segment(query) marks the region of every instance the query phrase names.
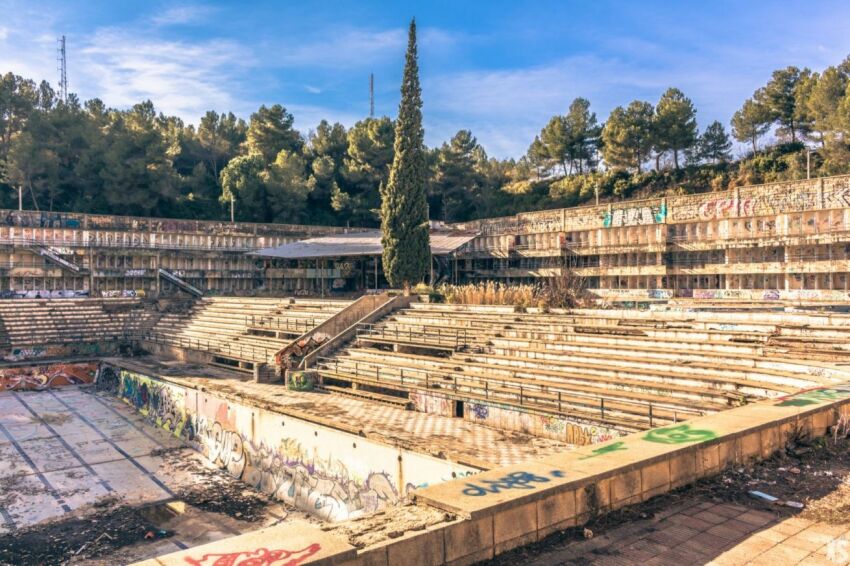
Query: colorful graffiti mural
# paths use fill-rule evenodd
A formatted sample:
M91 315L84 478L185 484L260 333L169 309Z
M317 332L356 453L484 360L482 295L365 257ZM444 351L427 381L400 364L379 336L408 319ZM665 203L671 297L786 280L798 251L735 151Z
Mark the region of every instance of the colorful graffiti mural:
M603 224L604 228L649 225L661 223L665 221L667 214L667 210L666 203L662 203L643 206L632 206L614 209L605 213L603 220Z
M99 390L113 393L138 410L147 420L189 443L218 467L269 495L330 521L337 521L375 512L397 503L407 495L406 489L400 490L396 477L402 456L398 449L372 444L362 438L334 431L332 443L317 438L319 431L314 425L285 416L234 403L212 395L128 371L105 366L96 385ZM427 471L428 466L414 462L419 456L410 456L412 468L403 475L413 485L436 483L440 479L478 471L467 467L434 459L433 470ZM383 462L387 470L374 462Z
M584 423L558 416L550 415L541 415L527 412L512 406L487 403L470 403L469 410L465 414L464 418L503 430L514 430L538 436L560 440L573 445L583 445L600 443L624 435L621 431L603 426Z
M83 385L93 383L96 379L99 363L69 363L67 364L57 364L41 365L29 367L11 368L0 370L0 391L42 390L71 385Z

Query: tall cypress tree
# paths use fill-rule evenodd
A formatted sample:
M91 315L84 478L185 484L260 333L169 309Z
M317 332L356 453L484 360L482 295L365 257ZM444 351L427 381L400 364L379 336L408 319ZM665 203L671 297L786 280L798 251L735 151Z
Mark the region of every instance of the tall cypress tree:
M413 284L423 281L428 271L430 259L430 251L426 185L426 172L421 107L421 88L419 84L416 39L415 18L410 25L408 46L402 84L399 112L395 127L394 158L388 182L381 190L382 202L381 208L383 259L383 271L390 285L407 289Z

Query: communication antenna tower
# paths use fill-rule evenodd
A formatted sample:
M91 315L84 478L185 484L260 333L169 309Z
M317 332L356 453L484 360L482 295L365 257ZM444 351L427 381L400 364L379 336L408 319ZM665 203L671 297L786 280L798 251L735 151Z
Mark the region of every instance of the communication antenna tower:
M370 72L370 112L369 114L370 118L374 118L374 74Z
M59 82L59 97L63 102L67 103L68 91L67 66L66 51L66 38L64 35L59 39L57 40L58 44L57 54L58 70L60 75Z

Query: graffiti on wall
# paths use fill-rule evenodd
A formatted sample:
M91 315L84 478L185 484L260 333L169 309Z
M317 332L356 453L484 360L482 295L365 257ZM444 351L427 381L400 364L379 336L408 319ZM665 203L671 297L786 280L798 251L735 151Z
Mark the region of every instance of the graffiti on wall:
M60 345L45 347L13 348L7 354L3 356L3 360L13 362L32 360L37 360L45 358L53 358L77 356L94 356L114 352L118 347L117 342L111 342L105 347L98 343L77 343Z
M413 403L415 411L450 417L454 416L454 403L450 400L440 396L430 395L415 391L409 393L409 400Z
M261 442L256 444L243 439L244 467L239 478L266 493L329 521L335 521L375 512L397 503L400 497L394 482L387 474L380 472L371 473L362 479L354 476L343 462L332 458L319 459L305 450L297 440L289 438L283 440L277 448L270 447ZM235 455L230 455L231 460L236 459ZM209 457L214 454L205 452Z
M664 203L650 205L626 207L614 209L605 213L603 220L603 226L607 228L633 226L650 225L664 222L667 215L667 209Z
M372 471L362 476L354 473L346 463L331 456L320 456L316 451L307 449L297 439L285 437L275 446L251 438L237 424L237 413L249 410L201 392L191 399L183 388L125 370L118 371L107 365L96 383L99 390L113 392L134 407L152 423L187 441L218 467L269 495L332 522L375 512L397 503L403 497L390 475L382 471Z
M665 444L679 444L697 442L704 442L716 438L716 434L713 431L705 429L695 429L686 423L682 425L655 429L649 431L644 435L643 439L650 442Z
M524 471L513 472L495 480L483 479L476 483L468 482L463 490L463 494L472 497L478 497L493 494L497 494L509 490L532 490L537 489L540 485L550 482L552 478L559 479L565 476L564 472L559 470L554 470L550 472L551 478L546 476L536 474Z
M185 391L181 388L172 386L126 370L121 370L121 377L118 391L121 399L133 406L152 423L179 437L190 441L194 439L194 429L187 416L184 400Z
M593 450L592 449L591 453L578 459L583 460L597 457L623 450L627 450L623 441L618 441Z
M788 406L801 407L810 405L836 401L850 397L850 386L846 387L839 386L834 388L817 388L798 393L793 395L782 397L776 406L784 407Z
M11 352L3 357L4 360L13 362L34 359L42 358L47 356L47 350L43 347L34 347L30 348L15 348L11 350Z
M226 553L215 553L205 554L198 558L186 557L184 561L193 566L272 566L276 565L291 566L297 566L321 550L320 544L315 543L299 550L271 550L264 548Z
M76 364L54 364L20 368L0 369L0 391L43 390L55 387L89 384L95 381L98 369L98 363L80 363Z
M602 426L572 421L560 416L535 414L520 410L512 406L498 406L494 404L476 403L469 403L469 411L465 413L465 418L504 430L514 430L534 435L563 441L569 444L578 445L594 444L606 441L623 435L620 431Z
M698 206L698 219L705 220L723 219L725 218L753 216L755 208L755 201L750 198L744 198L740 199L727 197L707 200Z

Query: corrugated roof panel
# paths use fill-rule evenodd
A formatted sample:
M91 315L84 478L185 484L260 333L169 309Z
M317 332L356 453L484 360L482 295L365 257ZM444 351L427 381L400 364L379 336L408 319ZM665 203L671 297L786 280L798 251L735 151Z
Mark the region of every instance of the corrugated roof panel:
M357 256L372 256L381 255L382 251L381 240L381 232L377 230L371 231L333 235L307 239L301 241L284 244L278 247L262 249L248 254L253 256L287 259L304 259ZM476 237L475 233L448 232L440 231L430 233L431 250L433 255L445 255L453 252Z

